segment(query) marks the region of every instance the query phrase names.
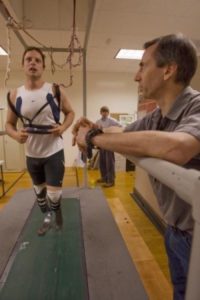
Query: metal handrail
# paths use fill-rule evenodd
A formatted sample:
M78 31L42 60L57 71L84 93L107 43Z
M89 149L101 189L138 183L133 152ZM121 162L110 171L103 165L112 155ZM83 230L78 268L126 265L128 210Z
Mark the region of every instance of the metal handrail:
M194 231L192 245L191 254L188 277L187 284L186 296L186 300L200 300L200 286L199 282L200 270L200 257L199 253L200 245L200 198L200 172L196 170L190 169L186 169L170 162L154 158L138 158L130 156L127 156L128 159L133 162L137 165L145 170L151 175L170 188L175 191L180 198L188 203L192 206L192 213L194 220Z

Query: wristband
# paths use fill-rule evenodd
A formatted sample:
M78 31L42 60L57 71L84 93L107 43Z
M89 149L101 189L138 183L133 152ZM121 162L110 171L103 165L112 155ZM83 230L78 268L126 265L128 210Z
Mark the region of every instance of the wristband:
M87 133L85 139L87 147L87 156L90 160L92 157L92 149L94 148L94 144L92 142L92 138L93 138L98 135L103 133L103 131L99 128L92 128L94 129L90 129Z

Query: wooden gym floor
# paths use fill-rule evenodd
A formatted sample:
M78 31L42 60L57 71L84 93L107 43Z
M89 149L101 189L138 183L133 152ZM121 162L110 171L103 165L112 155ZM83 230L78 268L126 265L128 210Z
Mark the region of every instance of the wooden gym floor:
M171 287L166 255L162 236L159 232L134 201L130 195L133 190L135 174L134 172L117 172L116 183L114 187L102 189L104 193L119 229L121 233L131 256L143 282L145 288L150 299L155 300L172 300L172 287ZM9 191L0 200L0 210L18 190L25 189L30 189L32 186L31 181L27 172L22 173L4 173L5 185L5 190ZM75 169L71 168L66 168L66 170L63 187L75 187L77 182ZM95 182L99 175L98 170L88 170L88 181L91 188L95 187ZM83 183L83 173L82 169L78 169L78 176L80 187Z

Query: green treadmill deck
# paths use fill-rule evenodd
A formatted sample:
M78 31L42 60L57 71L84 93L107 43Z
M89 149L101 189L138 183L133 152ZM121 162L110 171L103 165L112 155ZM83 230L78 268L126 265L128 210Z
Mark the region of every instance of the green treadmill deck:
M88 300L88 289L84 248L82 234L82 229L80 211L80 204L78 199L74 198L70 198L62 200L62 208L64 220L63 228L60 232L53 228L49 230L45 236L39 237L36 232L41 225L43 220L43 216L36 204L33 209L20 239L18 250L7 279L0 293L0 300Z

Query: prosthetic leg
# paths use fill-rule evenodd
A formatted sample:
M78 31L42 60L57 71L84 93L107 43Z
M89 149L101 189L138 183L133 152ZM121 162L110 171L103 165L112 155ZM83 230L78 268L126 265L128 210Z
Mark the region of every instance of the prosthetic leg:
M34 186L35 194L36 192L38 206L40 207L41 211L41 212L45 214L44 220L42 226L38 229L37 233L41 236L46 234L47 231L51 228L52 228L52 214L54 211L55 215L55 226L57 230L58 230L62 229L63 221L61 206L62 190L58 190L52 191L47 190L45 184L40 185Z
M58 230L62 229L63 221L61 206L62 190L49 191L48 189L47 194L47 198L52 212L53 211L55 214L55 221L56 229Z
M38 229L37 233L41 236L46 234L46 233L52 226L52 213L47 201L47 195L46 197L47 192L45 184L41 184L43 185L39 185L35 186L34 184L34 189L37 197L37 201L38 205L40 208L42 213L45 214L44 220L42 226Z

